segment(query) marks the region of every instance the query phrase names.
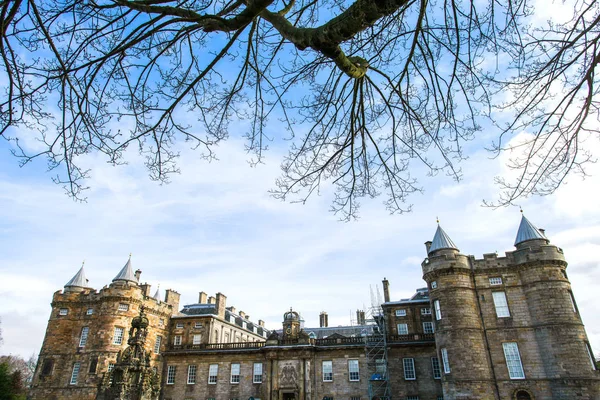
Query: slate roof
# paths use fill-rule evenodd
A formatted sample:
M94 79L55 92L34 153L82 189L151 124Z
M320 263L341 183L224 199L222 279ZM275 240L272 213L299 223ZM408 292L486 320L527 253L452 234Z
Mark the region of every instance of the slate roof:
M419 288L416 292L411 298L407 299L402 299L398 301L393 301L384 303L383 305L398 305L410 303L429 303L429 292L427 288Z
M82 266L72 279L67 282L64 287L66 288L69 287L79 287L84 288L88 287L87 284L88 280L86 278L84 270L84 267Z
M353 326L323 327L313 328L304 328L304 330L311 338L320 339L326 338L347 337L357 337L363 335L373 335L373 325L355 325ZM281 335L283 330L276 330Z
M271 332L260 325L227 310L225 312L225 320L247 330L261 336L267 335ZM197 304L184 305L184 307L181 311L182 314L189 316L217 315L218 312L216 308L216 304L205 304L195 303ZM247 327L244 328L243 323L245 321ZM256 332L252 329L256 326Z
M523 215L522 216L521 220L515 241L515 246L526 241L531 240L537 240L541 239L544 240L548 240L543 233L536 227Z
M112 280L113 282L118 281L128 281L133 282L137 284L138 282L133 271L131 264L131 259L130 257L125 265L114 279Z
M457 246L454 243L442 228L439 224L434 236L431 246L429 249L428 254L430 254L435 251L443 249L449 249L458 250Z

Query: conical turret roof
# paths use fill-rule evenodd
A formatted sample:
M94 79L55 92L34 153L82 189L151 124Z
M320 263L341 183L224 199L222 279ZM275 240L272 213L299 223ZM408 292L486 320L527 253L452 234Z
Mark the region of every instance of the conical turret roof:
M431 245L429 249L428 255L437 250L446 249L450 249L458 251L457 247L447 234L441 227L439 223L436 231Z
M160 294L160 288L158 287L153 297L155 299L158 301L161 301Z
M66 288L69 287L77 287L84 288L88 287L87 284L88 280L86 278L83 265L82 266L72 279L66 283L64 287Z
M133 271L131 264L131 255L130 257L125 265L114 279L112 280L113 282L118 281L128 281L133 282L137 284L138 282Z
M523 215L520 224L515 241L514 245L516 246L519 244L529 240L548 240L543 233L536 227Z

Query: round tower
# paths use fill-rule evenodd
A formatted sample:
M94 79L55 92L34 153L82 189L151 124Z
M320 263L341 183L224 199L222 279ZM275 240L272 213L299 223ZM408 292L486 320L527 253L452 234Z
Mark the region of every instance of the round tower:
M470 259L459 252L458 248L442 228L438 225L432 242L426 242L428 256L422 264L423 276L429 287L430 300L435 323L435 334L436 346L441 369L444 398L498 399L498 395L490 364L489 356L471 266Z
M567 264L562 249L551 244L544 231L537 228L524 216L522 216L515 243L516 250L508 254L511 269L516 272L524 295L528 315L523 324L529 326L521 332L519 346L521 350L525 372L525 379L536 378L545 382L543 390L540 395L556 398L568 398L595 399L600 398L600 378L593 364L593 354L587 338L583 323L579 314L566 272ZM526 364L535 355L536 363L532 366Z

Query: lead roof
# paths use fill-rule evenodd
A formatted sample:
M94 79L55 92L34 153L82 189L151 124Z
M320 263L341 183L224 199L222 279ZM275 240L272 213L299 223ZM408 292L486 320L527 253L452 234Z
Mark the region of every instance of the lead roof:
M138 282L132 269L131 263L131 259L130 257L125 265L114 279L112 280L113 282L118 281L128 281L133 282L137 284Z
M547 240L547 239L538 228L533 225L523 214L522 217L514 244L515 246L526 241L539 239L543 240Z
M86 278L84 270L84 267L82 266L72 279L66 283L64 287L81 287L83 288L88 287L87 284L88 280Z
M437 250L445 249L449 249L458 250L457 246L454 243L442 228L439 224L436 231L431 245L429 249L428 255Z

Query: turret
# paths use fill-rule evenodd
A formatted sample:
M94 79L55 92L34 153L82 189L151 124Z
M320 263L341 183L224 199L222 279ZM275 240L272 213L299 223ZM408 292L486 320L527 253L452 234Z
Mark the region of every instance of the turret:
M133 271L131 263L131 254L127 262L117 275L112 281L113 283L115 282L128 283L132 283L136 285L138 284L138 280L136 276Z
M491 370L483 327L481 322L477 294L474 285L470 261L468 257L460 253L458 248L439 223L431 244L427 243L428 256L422 264L423 274L430 290L430 300L435 323L435 338L442 374L442 384L445 398L456 398L462 395L475 399L497 399Z
M80 292L87 288L88 288L88 280L85 275L84 268L83 263L79 270L71 280L70 280L64 285L65 293L70 292Z

